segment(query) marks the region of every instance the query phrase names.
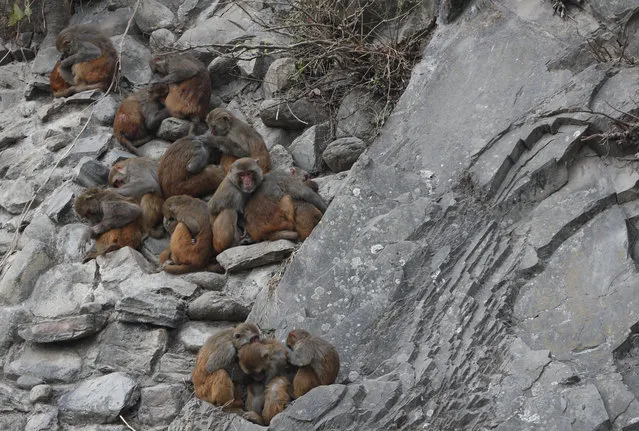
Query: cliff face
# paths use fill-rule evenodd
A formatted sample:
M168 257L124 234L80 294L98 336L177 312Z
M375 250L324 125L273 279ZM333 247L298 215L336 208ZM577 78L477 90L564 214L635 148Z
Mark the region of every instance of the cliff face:
M207 335L247 317L282 338L294 327L307 328L336 345L342 361L338 384L317 388L292 404L269 425L272 430L364 430L387 429L466 430L633 430L639 414L637 367L637 240L639 231L639 8L635 0L509 1L423 2L422 12L438 21L408 86L381 131L347 173L320 180L323 194L332 200L322 221L285 266L270 266L226 277L202 273L179 277L155 272L153 261L164 244L148 240L140 253L126 248L81 265L89 234L70 209L72 199L84 186L103 183L106 169L123 154L112 147L110 126L119 97L92 94L54 101L38 92L47 84L36 72L46 73L57 55L45 39L34 62L2 65L0 156L0 252L8 253L15 230L25 230L0 279L0 356L4 364L0 406L0 429L125 430L120 414L137 429L199 430L220 429L254 430L259 427L194 398L188 383L195 353ZM149 44L190 43L226 43L248 31L265 40L244 5L164 1L156 8L146 7L128 30L122 75L129 85L146 83ZM210 66L219 103L243 114L265 137L272 156L281 150L288 163L306 161L310 168L324 168L317 152L322 123L301 132L265 126L255 115L266 96L255 61L230 65L230 76L219 73L211 52L201 48L196 55ZM111 1L76 10L71 22L99 22L118 45L136 2ZM169 143L155 140L141 148L143 154L158 158ZM22 206L35 194L34 209L21 219ZM272 8L264 2L260 17L271 17Z

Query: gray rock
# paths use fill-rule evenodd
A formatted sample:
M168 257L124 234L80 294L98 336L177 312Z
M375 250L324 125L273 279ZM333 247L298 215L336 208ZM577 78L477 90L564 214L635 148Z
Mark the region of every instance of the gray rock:
M87 188L94 187L98 187L106 185L108 181L109 169L105 165L94 159L86 157L80 160L76 169L77 174L74 180L77 184Z
M94 301L103 304L109 304L113 305L120 299L126 296L131 296L146 291L145 286L140 279L145 277L145 275L155 271L153 265L149 262L138 252L129 247L125 247L103 256L98 256L95 261L100 269L100 283L94 292Z
M34 404L38 402L45 402L49 400L53 392L51 386L42 384L44 385L38 385L32 388L29 394L29 398L30 402Z
M166 141L160 140L153 140L137 148L141 157L148 157L154 160L160 161L159 160L171 144L171 143Z
M343 99L338 110L336 117L337 123L336 138L350 137L354 136L368 142L374 137L376 130L384 119L384 102L378 97L368 92L358 89L347 94Z
M286 89L290 83L293 76L297 71L295 59L288 57L283 57L275 60L269 67L264 77L262 86L265 98L270 99L278 93Z
M292 156L287 149L283 146L278 144L273 146L270 150L269 153L271 160L271 167L273 171L278 171L287 169L293 166L294 161Z
M286 148L289 147L295 137L301 133L298 131L290 131L280 128L266 127L260 117L253 119L252 126L262 136L269 151L277 145L280 145Z
M134 20L137 25L143 33L149 34L158 29L165 28L171 28L174 26L175 16L170 9L158 1L154 0L143 0L135 15Z
M100 125L107 126L112 126L119 103L112 95L110 95L100 99L95 105L93 109L93 117Z
M140 271L138 266L132 266L128 275L122 275L115 268L104 274L109 278L102 277L102 282L95 291L95 297L97 301L103 304L114 304L120 299L127 296L135 296L141 294L153 292L170 293L182 299L190 298L196 291L198 287L196 284L183 279L179 276L169 274L164 272L149 274L145 274ZM126 255L121 255L120 258L127 262ZM128 263L125 263L122 269L126 272ZM138 259L141 255L135 252ZM149 264L145 259L144 264Z
M309 172L317 172L322 170L322 154L326 148L331 138L329 124L325 123L308 128L304 133L295 139L289 148L291 154L296 165Z
M265 55L261 52L257 50L247 50L246 53L247 59L239 59L237 62L237 66L243 76L255 79L260 80L264 77L270 64L274 60L269 56Z
M47 215L37 212L36 212L28 225L24 230L19 240L19 246L25 248L28 243L33 240L46 245L48 247L54 245L57 232L56 226Z
M0 180L0 208L1 208L12 214L21 214L25 206L34 195L35 190L33 184L29 181L23 178L19 178L15 180Z
M31 240L26 245L13 259L11 265L4 273L0 283L0 300L3 304L14 305L26 300L31 294L37 281L39 276L51 266L53 262L44 244L35 240Z
M325 201L330 203L333 199L341 190L345 186L346 182L346 178L349 172L339 172L341 173L326 176L322 177L314 178L314 181L318 184L319 188L319 194Z
M78 139L74 147L63 160L63 165L72 165L76 163L84 157L87 157L96 159L106 152L113 138L112 134L104 132L84 138Z
M34 376L24 375L17 378L16 384L19 388L29 390L36 386L44 384L44 381L40 378Z
M181 354L167 353L160 358L153 380L160 383L180 383L191 380L191 375L195 365L195 361L193 357L184 353Z
M64 133L58 133L48 137L44 140L44 144L48 150L53 151L51 152L56 152L65 147L73 141L73 137L71 135Z
M176 328L185 318L185 303L169 295L164 295L156 293L145 293L132 297L126 297L116 303L115 309L118 313L117 320L122 322L145 323L172 328Z
M61 421L72 424L90 422L104 423L113 422L123 410L133 407L138 401L140 394L137 383L125 374L121 373L112 373L104 376L82 382L76 389L63 395L59 400L59 413Z
M170 117L164 120L163 120L157 133L158 138L168 141L172 142L180 138L188 135L191 124L189 121L176 118Z
M23 127L25 123L19 122L16 126L5 129L0 132L0 150L4 149L15 144L23 139L27 136L25 132Z
M231 297L215 292L206 292L189 304L188 311L189 317L193 320L201 320L218 321L222 320L231 321L244 321L250 312L250 307L243 303Z
M107 328L96 359L96 366L102 371L122 371L134 374L150 374L152 366L164 352L167 346L168 336L166 329L162 328L147 329L141 326L123 323L112 323Z
M292 103L276 99L265 100L260 107L260 117L266 126L273 127L278 127L295 130L303 129L328 120L328 115L324 108L306 98L301 98Z
M58 410L56 407L39 404L36 405L29 418L25 426L24 431L56 431L59 429L58 424Z
M73 210L72 209L74 197L79 194L80 187L68 181L64 183L49 195L40 206L39 211L41 211L50 219L55 222L60 223L71 216L72 217Z
M291 254L297 246L292 242L285 240L279 240L277 241L268 241L246 246L233 247L224 251L217 256L217 261L227 272L236 272L269 264L281 261Z
M87 14L82 19L82 24L93 24L99 27L102 33L111 38L116 50L119 50L119 45L120 37L125 31L129 20L133 12L133 7L123 7L112 10L108 10L102 6L98 6L99 10L94 10L93 13ZM139 33L138 29L134 24L129 29L129 34ZM75 23L73 18L78 16L77 12L72 18L72 23Z
M286 264L275 264L267 266L255 268L245 273L237 274L229 278L227 285L224 289L224 293L237 298L241 298L244 302L252 304L260 291L274 285L279 281Z
M22 391L4 383L0 383L0 412L4 412L19 411L26 412L30 410L28 398L28 393Z
M244 419L238 415L230 415L213 405L209 403L193 397L184 407L178 417L169 426L168 431L178 431L187 429L195 423L199 429L204 430L217 429L221 426L224 427L228 426L235 431L264 431L264 427L252 423Z
M26 416L23 414L14 414L11 413L0 416L0 428L7 431L24 431L26 424Z
M76 314L82 304L91 300L96 271L95 261L91 261L84 264L60 264L53 267L43 274L37 281L29 299L26 304L29 310L36 316L44 318L54 318Z
M215 291L219 291L223 289L227 282L227 278L225 275L216 273L203 271L204 272L196 272L185 274L181 276L182 279L194 284L201 288L208 290Z
M26 325L21 325L18 330L19 336L25 340L37 343L50 343L73 340L86 337L94 334L100 331L106 323L108 317L104 314L88 314L63 318L35 323Z
M177 39L174 33L169 30L164 28L160 28L152 32L150 36L149 43L152 52L157 52L168 51L173 45Z
M355 137L348 137L338 139L328 144L322 155L323 160L333 172L340 172L349 170L366 148L364 141Z
M178 414L186 402L190 397L190 393L183 384L161 384L154 386L148 387L141 389L140 405L138 411L138 419L140 423L149 426L165 426L171 423Z
M189 321L180 328L177 335L179 341L188 351L197 352L203 345L207 338L223 330L233 328L235 324L228 322L193 322Z
M152 74L148 65L150 58L150 51L141 43L131 36L126 36L124 40L124 47L122 53L122 67L121 76L134 85L142 85L146 84L150 81ZM118 50L119 48L120 36L110 38Z
M230 82L235 79L240 75L240 71L237 65L238 61L235 57L222 55L213 59L207 68L211 79L211 84L212 88L218 88Z
M82 368L82 360L75 348L57 346L53 347L47 346L27 345L21 353L15 358L9 358L6 363L4 371L8 376L30 376L37 377L48 383L64 382L68 383L76 380Z

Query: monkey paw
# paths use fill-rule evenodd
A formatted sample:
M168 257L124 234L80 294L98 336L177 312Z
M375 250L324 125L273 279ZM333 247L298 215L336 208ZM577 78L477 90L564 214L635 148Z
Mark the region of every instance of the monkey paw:
M553 9L554 13L552 14L557 14L561 17L559 18L564 18L566 13L566 5L565 5L563 0L553 0Z
M254 423L261 424L263 423L261 416L257 413L253 411L247 411L242 414L242 417L247 420Z

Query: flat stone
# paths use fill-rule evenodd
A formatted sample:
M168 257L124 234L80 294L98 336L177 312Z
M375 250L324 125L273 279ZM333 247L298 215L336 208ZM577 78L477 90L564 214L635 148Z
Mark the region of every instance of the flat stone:
M336 138L353 137L357 137L369 143L374 136L376 129L383 117L383 113L384 103L382 99L364 90L357 89L348 93L342 100L336 116L337 123L336 134Z
M237 298L248 304L252 304L260 291L266 288L274 282L281 273L282 267L280 263L266 266L259 267L243 273L232 275L223 291L228 295Z
M109 168L95 159L89 158L87 157L80 160L76 169L77 174L74 179L75 182L80 185L87 188L103 186L108 183Z
M70 182L65 182L55 190L44 200L39 209L53 221L60 224L72 211L73 200L75 196L79 195L80 187Z
M188 311L189 317L194 320L201 320L218 321L222 320L231 321L245 321L250 311L250 306L241 302L234 298L215 292L206 292L189 304Z
M93 113L92 117L101 125L106 126L112 126L119 103L113 95L109 95L98 100L93 109Z
M65 423L76 424L88 422L107 423L115 421L123 410L133 407L138 401L140 394L137 383L125 374L121 373L113 373L100 377L84 381L75 389L63 395L58 401L60 419Z
M0 300L3 304L10 305L15 305L27 299L31 294L41 274L51 266L53 262L44 244L36 240L30 240L25 246L13 259L10 266L6 269L0 282Z
M269 151L271 162L271 167L273 171L277 171L287 169L293 166L294 162L292 155L290 153L284 146L277 144L272 147Z
M115 309L118 313L117 320L122 322L145 323L172 328L177 328L182 321L186 318L184 302L169 295L164 295L157 293L145 293L130 297L126 297L116 303Z
M203 271L201 272L195 272L182 275L181 278L186 281L194 284L204 289L214 291L219 291L223 289L227 282L227 278L225 275L212 272Z
M350 170L345 172L340 172L340 173L316 178L312 179L319 185L319 193L322 198L329 204L337 194L338 195L341 190L344 186L346 182L346 178Z
M291 154L296 165L309 172L317 172L322 171L322 155L330 141L331 131L328 123L313 126L307 129L298 137L292 143L289 148Z
M137 25L143 33L149 34L155 30L162 28L173 28L175 21L175 15L170 9L158 1L154 0L144 0L140 5L135 15L134 20Z
M276 241L268 241L246 246L233 247L224 251L217 256L217 262L229 272L236 272L265 265L276 262L280 262L293 252L297 246L293 242L285 240L280 240Z
M153 380L160 383L180 383L191 380L191 375L194 368L195 362L194 356L187 353L178 354L170 353L165 353L159 360L156 372L153 376Z
M0 429L8 431L24 431L25 429L27 419L25 415L23 414L8 413L0 416Z
M63 382L68 383L76 380L82 368L82 360L75 348L71 348L58 346L51 347L47 346L27 345L17 358L7 361L3 372L10 376L31 376L39 378L46 382L50 383Z
M268 99L272 98L276 93L286 89L290 83L293 76L297 72L295 59L288 57L284 57L275 60L269 67L264 77L262 86L264 93L264 97Z
M203 345L207 338L221 331L235 327L236 323L226 322L187 322L178 331L177 337L180 342L188 351L197 352Z
M23 431L41 431L50 430L54 431L58 430L58 411L57 407L39 404L36 405L25 426Z
M78 139L75 145L68 155L64 158L63 163L65 165L73 165L84 157L87 157L96 159L106 152L113 138L112 133L102 133L83 138Z
M96 359L96 366L102 371L121 371L136 374L150 374L153 365L166 349L168 340L168 334L165 328L157 328L149 329L136 325L118 322L108 325Z
M166 151L171 144L171 143L163 140L159 140L155 139L137 148L141 157L147 157L157 161L159 161L162 156Z
M15 180L0 180L0 207L11 214L21 214L26 205L34 195L35 190L33 184L24 178L19 178Z
M230 415L218 407L194 397L184 406L179 416L169 426L168 431L179 431L187 429L195 424L198 430L205 430L220 429L219 426L237 431L263 431L265 427L249 422L238 415Z
M349 170L366 148L365 142L356 137L345 137L336 140L328 144L321 157L324 161L333 172L340 172Z
M141 390L140 404L138 410L138 420L143 424L149 426L158 426L170 424L180 411L191 395L184 384L159 384L159 385L147 387Z
M134 85L145 85L150 81L152 74L148 65L151 54L148 48L131 36L127 35L124 40L124 47L122 51L122 67L121 76ZM118 50L121 36L115 36L110 38Z
M94 334L100 331L104 326L107 320L107 314L84 314L86 315L75 316L40 322L34 324L22 325L18 328L18 333L24 340L36 343L49 343L73 340L86 337Z
M92 242L92 232L89 225L81 223L72 223L63 226L58 233L56 240L56 250L62 251L62 260L69 263L82 261L89 249Z
M172 142L176 141L178 139L188 135L191 124L189 121L176 118L172 117L166 118L168 119L163 120L157 132L157 137L164 140Z
M5 383L0 383L0 412L6 412L19 411L26 412L30 410L27 392L17 389Z
M22 375L17 379L16 384L19 388L29 390L36 386L44 384L44 381L40 378L33 376L26 375Z
M299 99L292 103L281 100L274 99L264 100L260 107L260 117L266 126L273 127L278 127L295 130L304 129L313 125L328 121L328 115L325 110L313 102L307 99Z

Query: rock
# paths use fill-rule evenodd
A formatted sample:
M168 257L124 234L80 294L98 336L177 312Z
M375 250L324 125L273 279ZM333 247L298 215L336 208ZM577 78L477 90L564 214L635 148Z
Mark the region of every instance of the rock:
M291 103L275 99L265 100L260 107L260 117L266 126L297 130L306 128L323 122L328 120L328 115L324 109L308 99L303 98Z
M26 245L14 258L10 266L4 273L0 283L0 301L4 304L11 305L15 305L27 299L31 294L37 281L39 276L51 266L53 262L44 244L35 240L31 240Z
M193 320L201 320L218 321L223 320L240 322L245 320L250 311L250 307L245 304L240 302L235 299L216 292L206 292L189 304L188 311L188 316Z
M273 149L276 145L280 145L286 148L288 148L293 141L293 139L301 132L297 131L290 131L280 128L266 127L259 117L253 120L252 126L262 136L269 151Z
M322 154L330 141L330 126L326 123L308 128L304 133L294 140L289 149L290 152L296 165L309 172L317 172L322 170Z
M60 223L70 218L75 218L72 209L74 197L79 194L80 187L74 184L69 181L64 183L50 194L41 205L38 210L43 212L48 218L55 222Z
M117 301L125 296L132 296L138 293L145 291L145 286L141 284L139 279L145 275L154 272L155 268L138 252L129 247L125 247L103 256L98 256L95 261L100 269L100 283L94 292L94 301L104 304L110 304L114 305Z
M243 76L244 76L258 80L262 79L266 73L270 63L272 62L272 58L256 50L247 50L246 55L250 58L246 59L239 59L237 62L237 66Z
M163 120L157 133L158 138L168 141L173 142L178 139L188 135L191 124L189 121L184 120L172 117L170 117L164 120Z
M1 208L12 214L21 214L25 206L34 195L35 190L31 182L23 178L19 178L15 180L0 180L0 208Z
M350 92L343 98L336 116L337 123L336 138L350 137L354 136L368 142L374 137L376 130L384 117L384 103L381 99L366 91L357 89Z
M9 385L4 383L0 383L0 412L6 412L19 411L26 412L30 410L28 402L28 395L26 392L16 389Z
M172 424L168 428L169 431L178 431L188 429L192 424L196 423L198 428L204 430L216 429L220 426L226 427L227 425L235 431L263 431L264 427L251 423L238 415L229 415L210 403L201 400L194 397L184 406L180 414Z
M75 145L68 155L63 160L62 165L72 165L76 163L84 157L96 159L106 152L109 147L113 137L111 133L104 132L84 138L78 139Z
M39 404L34 409L25 426L24 431L58 431L58 410L56 407Z
M141 157L148 157L154 160L158 161L171 144L166 141L156 139L149 142L137 148Z
M230 56L221 55L213 59L207 68L210 76L212 88L218 88L230 82L238 77L240 73L237 63L238 63L237 59Z
M154 293L145 293L131 297L126 297L116 303L115 308L118 313L117 320L122 322L145 323L172 328L176 328L185 318L185 303L171 296Z
M80 185L87 188L105 186L108 182L109 169L103 164L92 158L85 157L80 160L76 169L77 174L74 179L75 182Z
M45 139L44 144L48 150L53 151L51 152L56 152L65 147L73 141L73 137L66 133L57 133Z
M146 47L131 36L125 36L122 60L122 67L121 76L134 85L145 85L150 81L152 74L148 65L150 58L150 51ZM120 37L116 36L111 38L112 42L116 45L116 50L119 45Z
M290 83L293 76L297 71L295 59L288 57L283 57L275 60L269 67L264 77L262 86L264 93L264 97L267 99L272 99L277 93L286 89Z
M174 26L175 16L170 9L158 1L154 0L143 0L135 15L134 20L137 25L143 33L149 34L158 29L165 28L171 28Z
M119 46L121 35L125 32L128 23L133 13L133 7L123 7L112 10L108 10L102 6L99 10L95 10L91 13L84 17L82 24L93 24L99 27L102 33L111 38L116 50L119 50ZM139 33L138 29L135 25L131 25L128 32L130 34Z
M36 316L44 318L54 318L76 314L82 304L91 300L96 271L95 261L91 261L84 264L77 263L56 265L40 276L27 303L28 309Z
M45 384L43 380L37 377L24 375L17 378L16 384L19 388L29 390L36 386Z
M233 328L235 324L228 322L193 322L189 321L180 328L178 332L177 337L180 342L188 351L197 352L203 345L207 338L223 330Z
M122 411L132 407L137 403L140 395L137 383L133 379L122 373L112 373L107 375L84 381L75 389L59 398L59 413L61 421L71 424L76 424L88 422L96 423L107 423L115 421Z
M6 375L13 376L34 376L50 383L63 382L68 383L76 380L82 368L82 360L75 348L57 346L53 347L47 346L27 345L17 358L9 358L6 363L4 370Z
M293 158L287 149L280 144L274 146L270 149L269 153L271 160L271 167L273 171L285 170L293 166Z
M25 340L37 343L50 343L73 340L83 338L94 334L100 331L106 323L108 317L104 314L88 314L63 318L47 321L42 321L37 323L25 325L21 325L18 330L19 336Z
M0 132L0 151L15 144L26 137L24 129L24 123L20 122L18 124L12 127L8 127Z
M365 144L361 139L354 137L347 137L338 139L328 144L322 155L323 160L333 172L340 172L349 170L366 148Z
M11 413L0 416L0 429L8 431L24 431L26 424L26 416L22 414L12 414Z
M190 380L192 372L194 368L195 362L194 358L183 354L165 353L160 359L155 373L153 377L154 381L162 383L179 383Z
M100 125L107 126L112 126L119 103L112 95L110 95L100 99L95 105L93 109L93 117Z
M346 178L349 172L341 172L337 174L329 175L322 177L312 179L319 185L319 194L326 202L330 203L336 195L340 193L346 182Z
M153 365L166 349L168 340L168 335L166 329L162 328L147 329L141 326L123 323L112 323L107 328L96 359L96 364L101 371L122 371L134 374L149 374Z
M30 241L34 240L46 245L48 247L54 245L57 232L56 226L47 215L37 212L36 212L28 225L24 230L19 240L19 246L24 248Z
M34 387L30 390L29 398L30 402L34 404L38 402L45 402L49 400L53 392L51 386L47 385L38 385Z
M178 414L190 396L189 392L183 384L162 384L154 386L148 387L141 389L140 405L138 411L138 419L140 423L149 426L155 426L168 425Z
M267 266L255 268L245 273L237 274L232 277L229 277L229 281L223 292L231 297L241 298L243 302L249 303L253 303L258 294L261 290L269 287L281 277L282 266L281 263Z
M236 272L281 261L291 254L293 250L297 247L294 243L286 240L279 240L277 241L268 241L246 246L233 247L224 251L217 256L217 261L229 272Z
M150 36L149 43L152 52L156 52L167 51L171 49L177 38L170 30L164 28L160 28L152 32Z
M199 272L188 273L181 276L182 279L189 282L194 284L204 289L214 291L219 291L223 289L226 284L227 280L227 276L211 272L203 271Z

